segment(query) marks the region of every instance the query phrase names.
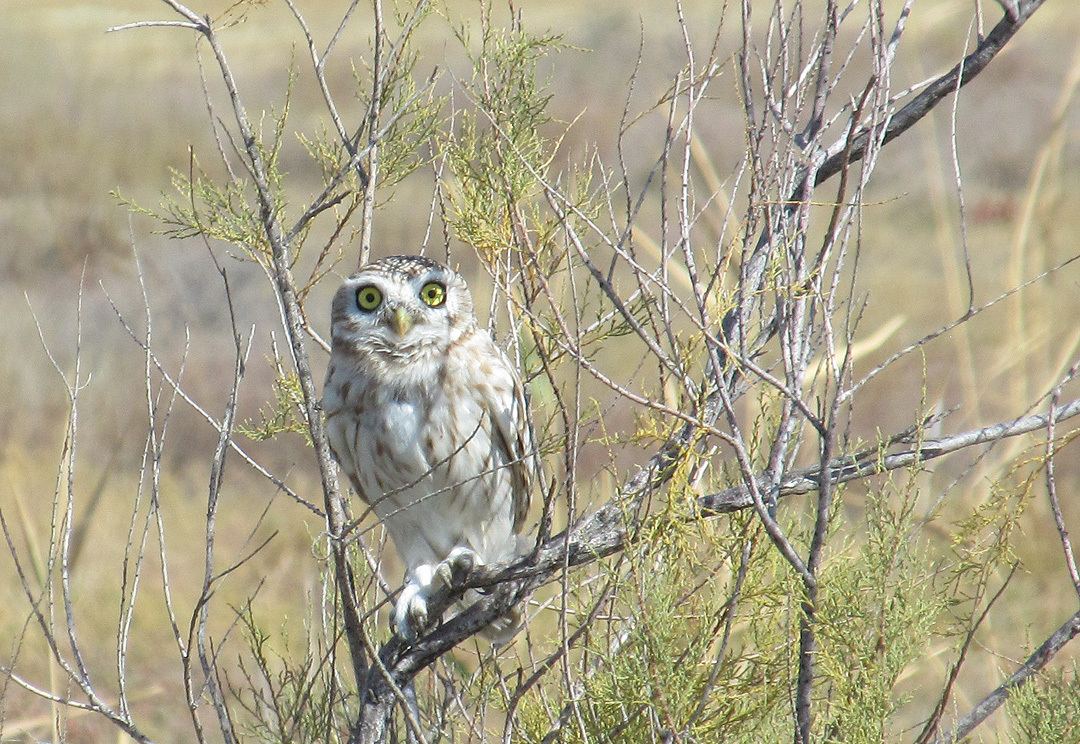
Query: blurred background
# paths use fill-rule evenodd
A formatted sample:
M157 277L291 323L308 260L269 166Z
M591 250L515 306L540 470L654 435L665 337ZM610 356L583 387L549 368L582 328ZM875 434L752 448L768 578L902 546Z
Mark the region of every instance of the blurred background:
M145 287L156 348L170 371L180 372L187 393L215 417L222 414L234 357L221 282L201 241L167 241L149 216L130 212L115 194L153 208L171 188L171 169L187 172L190 151L207 164L217 158L191 32L175 29L105 30L132 21L172 18L166 5L145 0L0 0L0 433L0 502L19 543L39 550L47 541L69 406L63 375L72 376L78 348L81 377L79 463L80 514L94 567L120 565L146 437L145 359L117 315L142 334L146 328ZM961 315L968 306L963 243L970 255L978 305L1080 253L1080 112L1071 102L1078 76L1080 7L1049 2L963 94L955 111L947 104L883 152L863 215L860 280L867 298L862 329L877 340L866 353L867 366ZM1080 267L1070 266L1023 290L877 380L863 400L857 429L868 435L905 428L924 397L930 407L963 406L946 424L950 431L1021 415L1073 363L1080 343ZM530 31L560 33L568 47L544 62L555 117L571 123L559 154L569 164L594 154L612 165L624 108L633 115L659 100L685 63L680 26L672 3L521 0L514 5ZM318 517L278 494L273 486L234 459L219 531L223 561L235 560L275 531L278 536L221 591L240 602L268 574L259 602L287 638L300 634L319 570L310 548L322 528ZM284 4L270 0L221 34L251 114L283 105L292 57L299 70L289 126L309 133L326 121L296 22ZM200 555L209 463L218 435L191 406L179 402L171 415L162 489L177 554ZM915 9L900 50L892 84L898 90L949 69L971 43L971 0L941 0ZM270 334L278 328L277 310L259 267L230 259L222 246L241 329L256 339L242 393L240 418L255 418L271 398ZM424 240L432 194L430 175L421 174L388 192L375 224L375 255L415 252ZM714 86L709 119L697 124L714 171L725 180L744 154L743 117L733 73ZM328 72L347 121L356 121L363 104L349 65L368 49L366 6L343 36ZM273 443L244 445L257 459L317 502L311 454L299 436L286 435ZM108 638L115 623L114 574L85 566L77 590L89 609L82 633ZM420 78L437 67L454 75L470 74L446 21L435 17L421 27ZM27 614L0 612L0 657L15 656L32 679L49 675L40 643L19 643ZM628 171L640 180L660 153L662 127L647 122L630 130L624 148ZM282 160L298 205L320 191L320 171L288 137ZM1033 597L1064 575L1054 536L1027 545ZM169 639L160 602L139 605L142 633L132 655L152 660ZM705 54L724 12L723 3L685 0L687 29ZM297 0L318 41L328 39L347 3L328 0ZM145 678L147 705L167 720L175 674ZM328 281L314 291L307 310L316 331L328 333L328 299L337 282ZM9 557L0 558L0 604L20 607L21 590ZM179 598L198 592L202 558L172 570ZM8 730L32 731L45 711L31 704L7 713ZM739 42L736 9L728 8L731 31L720 34L721 58ZM950 142L954 127L963 182L963 224ZM1060 623L1052 596L1033 639ZM476 17L474 3L448 2L456 23ZM216 15L232 3L193 2L195 11ZM1076 485L1076 465L1060 463L1059 476ZM466 272L473 264L466 248L454 247ZM1078 525L1080 510L1072 499L1065 516ZM356 256L346 255L339 270L351 272ZM316 373L320 380L326 359L316 350ZM987 19L997 19L997 5L984 2ZM1048 529L1049 521L1033 518L1032 529Z

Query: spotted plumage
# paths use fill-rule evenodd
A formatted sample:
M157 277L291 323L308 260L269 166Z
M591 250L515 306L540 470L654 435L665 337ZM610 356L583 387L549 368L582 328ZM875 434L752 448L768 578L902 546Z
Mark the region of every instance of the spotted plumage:
M385 525L406 567L406 582L393 613L398 631L411 640L427 619L427 599L436 586L472 564L503 562L519 553L519 537L529 504L535 461L522 390L513 366L475 319L471 297L463 277L438 262L419 256L392 256L362 267L339 288L332 305L332 350L323 401L331 447L356 492ZM498 620L486 633L497 642L505 640L517 628L516 616Z

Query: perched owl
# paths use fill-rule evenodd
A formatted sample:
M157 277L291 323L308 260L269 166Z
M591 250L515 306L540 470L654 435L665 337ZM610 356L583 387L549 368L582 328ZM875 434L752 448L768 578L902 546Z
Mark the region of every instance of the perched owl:
M521 529L529 504L536 459L526 417L522 387L509 360L475 319L471 295L461 275L443 265L423 256L390 256L362 267L339 288L332 305L332 349L323 400L331 449L356 491L385 525L406 567L405 585L393 611L397 632L410 641L427 621L427 602L433 591L473 565L506 561L518 555ZM500 618L484 634L495 643L507 640L517 628L518 617Z

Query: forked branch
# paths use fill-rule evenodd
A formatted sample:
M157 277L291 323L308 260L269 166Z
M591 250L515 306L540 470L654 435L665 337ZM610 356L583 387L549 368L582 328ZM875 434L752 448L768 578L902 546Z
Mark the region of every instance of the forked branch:
M1046 0L1019 0L1010 3L1002 17L987 36L981 39L975 49L947 73L936 79L892 116L885 127L883 143L888 143L905 132L922 119L946 97L974 79L1007 44L1022 26L1039 8ZM860 160L865 153L872 137L878 136L873 130L863 129L855 135L850 144L841 141L829 154L816 173L815 182L819 185L849 165Z
M209 45L223 78L259 206L259 216L271 253L271 270L285 329L303 395L304 409L320 472L328 528L334 551L335 577L354 669L360 689L360 708L353 738L367 743L385 740L393 707L416 674L567 568L593 562L633 545L640 535L639 504L667 483L704 436L731 404L703 379L700 389L711 392L694 421L684 420L673 437L622 488L619 495L564 532L544 541L530 557L513 565L481 567L471 575L465 585L436 599L431 609L435 618L468 586L487 589L486 597L408 647L395 637L381 647L373 661L368 654L343 536L348 521L347 503L339 485L322 418L318 392L312 376L305 341L306 326L291 269L293 232L284 230L278 216L268 168L213 25L175 0L162 0L184 19L160 24L194 29ZM1080 399L1045 413L933 440L902 440L825 460L823 465L787 472L743 473L746 483L697 499L698 516L708 517L749 508L755 504L754 492L768 492L776 499L865 478L899 468L907 468L967 448L1031 432L1080 414ZM792 233L797 209L807 210L815 187L865 157L870 158L875 148L898 137L953 92L975 77L1006 44L1044 0L1021 0L1006 6L1009 12L959 65L935 81L892 116L863 126L857 111L845 136L826 152L818 151L808 169L794 178L796 207L783 207L777 222L792 221L777 233L775 223L764 226L751 257L761 277L780 240L776 235ZM742 351L747 346L741 335L760 299L751 291L721 324L719 339ZM367 133L375 137L382 78L377 70ZM362 216L363 252L368 250L372 214L366 207ZM1076 617L1072 626L1063 627L1061 645L1047 647L1050 656L1076 634ZM371 157L365 195L373 205L375 156ZM305 26L311 56L320 72L323 62ZM347 131L327 95L327 101L340 133ZM382 44L382 28L376 28L376 42ZM325 206L335 199L327 190ZM381 5L376 1L377 15L381 24Z

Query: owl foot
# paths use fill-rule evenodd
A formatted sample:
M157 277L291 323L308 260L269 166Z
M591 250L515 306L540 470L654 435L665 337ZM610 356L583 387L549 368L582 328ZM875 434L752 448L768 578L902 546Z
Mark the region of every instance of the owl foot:
M420 630L427 624L428 618L427 601L428 597L427 588L411 580L405 584L394 608L394 625L397 632L403 639L410 643L414 642L417 638Z
M451 587L459 583L478 565L483 563L474 551L467 547L460 546L453 548L448 557L435 566L435 576L441 581L443 586Z
M407 642L412 643L417 639L421 630L427 625L429 620L428 601L442 582L436 582L437 569L429 564L420 564L412 569L394 608L394 626L397 631Z
M482 562L474 551L468 548L459 546L453 549L448 557L434 566L422 564L414 568L398 599L394 609L394 626L399 635L408 642L413 643L429 621L428 602L431 596L438 590L454 586L465 578L473 569Z

